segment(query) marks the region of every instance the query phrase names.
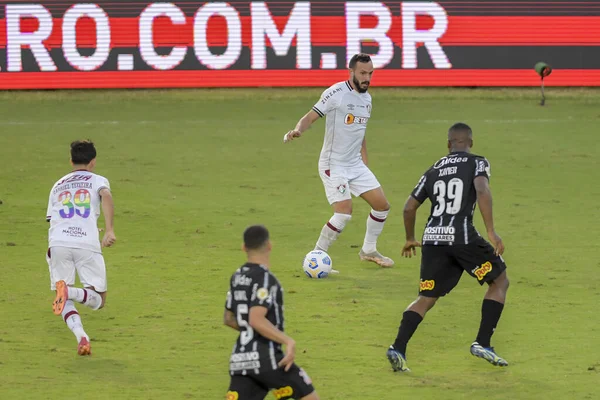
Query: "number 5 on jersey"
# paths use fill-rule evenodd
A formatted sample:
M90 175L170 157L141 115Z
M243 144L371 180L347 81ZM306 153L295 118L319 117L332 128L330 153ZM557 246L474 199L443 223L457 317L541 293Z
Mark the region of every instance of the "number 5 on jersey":
M237 309L237 322L239 327L242 328L240 335L240 345L244 346L251 342L253 338L254 334L253 328L249 326L248 321L249 317L248 314L249 312L247 304L238 304Z

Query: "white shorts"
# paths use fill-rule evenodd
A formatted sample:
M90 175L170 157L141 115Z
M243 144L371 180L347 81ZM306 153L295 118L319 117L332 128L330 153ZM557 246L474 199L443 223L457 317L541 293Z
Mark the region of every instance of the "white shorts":
M53 247L48 249L46 257L49 267L51 286L51 290L56 290L55 285L57 281L64 280L67 285L75 285L75 272L79 277L80 281L84 287L94 287L95 291L104 293L107 289L107 284L105 263L102 254L84 249L61 247Z
M344 168L334 167L330 170L318 171L323 183L327 199L330 204L351 199L351 195L358 196L366 192L380 187L381 186L374 174L366 165L363 164L358 166L349 168Z

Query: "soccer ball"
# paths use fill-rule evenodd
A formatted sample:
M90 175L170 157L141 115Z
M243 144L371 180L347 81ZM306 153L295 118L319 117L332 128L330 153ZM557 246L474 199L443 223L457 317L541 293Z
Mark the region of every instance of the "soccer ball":
M315 278L320 279L328 277L332 270L332 261L330 256L326 252L318 250L313 250L306 255L304 259L303 266L304 271L306 275L310 278Z

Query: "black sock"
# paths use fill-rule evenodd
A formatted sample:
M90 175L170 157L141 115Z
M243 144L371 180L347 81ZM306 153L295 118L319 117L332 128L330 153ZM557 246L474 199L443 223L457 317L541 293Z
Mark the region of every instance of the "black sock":
M406 349L408 342L411 338L420 323L423 319L421 315L416 312L412 311L405 311L399 328L398 334L393 346L399 352L406 356Z
M483 347L491 347L491 338L497 325L504 307L505 305L494 300L484 299L482 305L482 316L479 330L476 341Z

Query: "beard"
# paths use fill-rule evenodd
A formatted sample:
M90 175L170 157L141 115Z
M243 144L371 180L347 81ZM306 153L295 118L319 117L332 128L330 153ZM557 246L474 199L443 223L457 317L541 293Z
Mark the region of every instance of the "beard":
M363 84L366 84L366 87L361 86L361 84L356 77L353 77L353 82L359 93L365 93L368 91L369 83L370 82L363 82Z

